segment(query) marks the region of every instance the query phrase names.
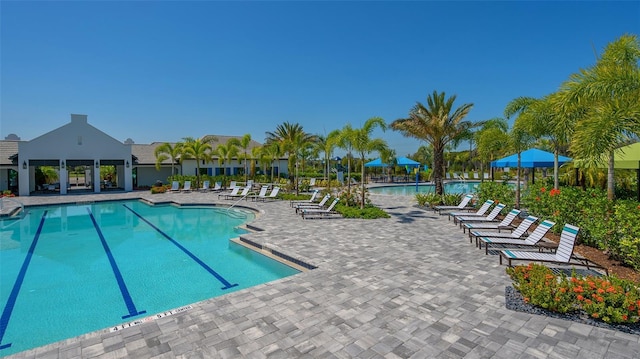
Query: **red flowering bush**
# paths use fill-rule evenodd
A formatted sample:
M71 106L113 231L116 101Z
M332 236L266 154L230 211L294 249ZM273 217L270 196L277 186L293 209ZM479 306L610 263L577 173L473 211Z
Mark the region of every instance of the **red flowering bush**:
M514 286L521 294L526 302L553 311L563 313L582 310L590 316L608 323L634 323L640 321L640 291L635 283L613 277L578 276L573 272L571 279L565 275L556 276L547 266L532 263L526 266L519 266L507 268L507 272L514 282Z

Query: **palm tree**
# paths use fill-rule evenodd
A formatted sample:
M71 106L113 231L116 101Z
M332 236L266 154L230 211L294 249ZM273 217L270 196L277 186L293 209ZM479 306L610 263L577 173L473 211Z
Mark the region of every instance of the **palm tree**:
M614 199L614 162L615 150L635 136L640 135L640 71L638 64L640 57L640 42L636 35L624 35L606 46L601 57L594 66L571 76L560 88L564 106L570 109L580 108L586 105L586 114L576 124L576 129L571 146L572 151L577 159L590 163L606 161L608 165L607 188L609 201Z
M215 150L215 155L217 155L219 165L223 167L223 174L224 182L226 182L226 167L224 167L225 163L229 164L232 160L232 159L238 155L238 148L240 141L236 138L231 138L224 144L219 144Z
M373 139L371 137L372 132L376 127L380 127L384 132L386 129L386 124L382 118L378 117L373 117L366 121L362 128L357 129L353 129L351 133L352 135L351 141L353 145L353 149L360 155L361 175L361 197L360 208L364 210L365 202L365 169L364 165L366 156L371 152L376 151L381 152L387 149L387 145L385 141L379 138Z
M297 172L298 158L303 147L316 141L316 136L306 133L300 123L292 124L288 122L285 122L277 126L275 132L266 132L266 143L269 144L275 142L280 144L280 148L284 153L288 155L288 174L295 173L294 178L294 183L296 190L296 194L298 194L298 183Z
M333 130L326 136L318 136L315 145L315 150L318 154L320 152L324 153L324 161L325 165L323 171L325 174L324 179L327 180L327 188L330 192L331 188L330 162L333 151L337 144L338 139L340 135L340 130Z
M243 152L244 168L244 176L245 184L247 181L247 175L248 171L247 168L248 148L250 144L252 139L250 134L245 134L239 141L239 147L242 148Z
M391 129L402 132L406 136L424 140L431 144L434 154L434 177L436 193L443 195L443 177L444 151L447 144L459 138L469 130L482 124L463 120L472 108L474 104L465 104L455 109L453 107L456 97L455 95L445 99L445 94L434 91L427 99L427 107L418 101L411 110L408 118L395 120L391 125Z
M559 94L552 94L539 99L528 97L519 97L511 101L507 106L505 110L505 116L510 117L520 111L523 118L522 123L523 129L538 139L545 138L549 140L552 146L554 157L554 187L556 190L559 186L559 163L558 158L561 152L565 153L568 145L569 139L574 129L575 117L570 113L561 110L559 103Z
M251 158L256 160L258 162L254 164L254 161L252 161L252 167L250 171L251 175L254 176L256 175L256 170L255 165L259 163L263 168L264 170L265 175L266 173L266 166L269 162L265 160L264 152L262 146L256 146L251 149Z
M484 174L484 163L493 161L498 156L504 155L504 149L509 147L508 122L501 118L493 118L485 122L481 129L475 132L475 141L477 145L477 154L480 161L480 172ZM481 181L484 181L484 177L481 177Z
M511 140L509 147L516 151L517 155L517 174L515 207L520 209L521 185L520 187L521 171L521 152L529 148L534 139L531 129L532 129L531 122L535 121L532 117L536 116L536 112L530 110L530 106L536 101L535 99L519 97L509 102L505 109L505 117L509 117L518 114L513 127L509 135Z
M175 175L174 166L179 159L182 153L183 147L182 149L183 143L179 142L174 145L166 142L155 148L154 154L156 158L156 162L155 166L157 170L160 170L162 163L163 162L168 159L171 161L171 176Z
M281 149L280 142L274 142L267 144L263 145L261 152L263 157L265 161L271 164L271 169L270 173L271 181L273 184L274 176L274 161L279 161L279 159L283 153ZM278 178L280 175L279 166L278 168Z
M195 139L191 137L184 138L183 150L181 160L188 159L194 159L196 162L196 176L197 178L196 185L199 189L200 185L200 162L202 161L209 162L210 158L210 152L212 151L212 147L207 138L206 142L201 139Z
M353 148L353 144L354 130L350 124L346 124L343 128L339 133L338 137L336 138L338 147L343 149L347 151L346 155L347 157L347 178L350 178L351 162ZM350 183L350 179L347 183L347 192L351 194Z

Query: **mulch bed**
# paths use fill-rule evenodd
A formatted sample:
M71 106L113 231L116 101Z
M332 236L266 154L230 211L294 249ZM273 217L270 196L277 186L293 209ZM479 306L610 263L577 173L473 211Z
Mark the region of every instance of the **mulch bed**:
M511 286L505 286L505 298L506 308L512 310L531 314L542 315L559 319L567 320L602 328L619 331L630 334L640 335L640 323L626 324L611 324L589 317L585 312L561 313L553 312L533 305L525 302L521 294L516 289Z

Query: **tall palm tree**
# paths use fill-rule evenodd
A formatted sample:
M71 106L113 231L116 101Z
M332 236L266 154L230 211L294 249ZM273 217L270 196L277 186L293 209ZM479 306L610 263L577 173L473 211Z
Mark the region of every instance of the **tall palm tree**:
M472 108L474 104L466 104L454 109L454 103L456 99L456 94L446 99L444 92L439 93L435 90L427 99L427 106L419 102L410 110L409 117L404 119L399 119L391 123L391 128L401 132L406 136L424 140L431 144L434 154L434 177L436 194L443 195L443 177L444 151L447 144L459 138L470 129L481 125L481 123L474 123L463 120Z
M238 152L239 140L236 138L231 138L224 144L219 144L215 150L215 154L218 158L219 165L223 167L223 174L224 182L226 182L226 169L225 164L230 164L233 158L238 156Z
M324 152L324 161L325 165L323 171L325 175L324 178L327 182L327 188L330 192L331 188L330 166L330 162L333 151L337 145L337 142L340 135L340 130L333 130L326 136L318 136L317 141L315 145L315 150L317 153Z
M266 166L269 162L265 160L265 158L262 146L256 146L251 149L251 155L252 159L256 160L257 162L255 165L252 160L252 167L250 172L252 176L256 176L256 170L255 166L257 164L263 167L264 173L266 173Z
M340 132L337 138L337 146L347 151L346 155L347 157L347 178L351 177L350 171L351 169L351 161L353 148L353 144L354 130L350 124L346 124ZM348 193L351 193L351 185L350 180L347 183L347 189Z
M274 162L279 160L283 153L279 142L274 141L274 142L269 143L262 146L262 155L266 162L271 165L271 169L270 174L272 184L274 180L274 169L275 167ZM280 169L278 166L278 178L280 175Z
M624 35L606 46L603 53L594 66L571 76L561 87L561 95L565 106L571 108L587 106L586 114L576 124L576 130L570 147L576 158L592 163L606 161L608 169L607 183L608 199L614 200L614 164L615 150L633 137L640 135L640 69L638 63L640 59L640 42L637 35Z
M160 170L162 163L163 162L168 159L171 161L171 176L175 175L175 171L174 166L179 159L182 153L183 147L183 143L179 142L174 145L166 142L155 148L154 154L156 158L156 162L155 166L157 170Z
M245 134L239 141L239 147L243 150L244 170L244 176L245 184L247 181L247 175L248 171L247 166L247 162L249 151L248 153L248 148L250 144L252 139L250 134Z
M269 144L275 142L280 143L280 148L288 157L288 172L290 176L294 172L294 184L296 189L296 193L298 193L298 181L296 169L302 148L308 144L315 142L317 136L306 133L300 123L292 124L288 122L285 122L277 126L275 132L266 132L266 143Z
M505 110L505 116L510 117L519 112L523 115L522 125L525 130L536 138L540 139L544 138L549 140L552 145L554 156L554 188L559 188L559 154L565 154L568 146L569 138L573 131L575 120L576 117L565 111L560 111L558 94L552 94L539 99L528 97L519 97L509 102Z
M373 117L366 121L362 128L353 129L352 134L352 140L353 148L360 156L361 164L360 162L361 170L361 197L360 208L363 209L365 205L365 169L364 164L366 155L375 151L381 152L387 150L387 145L385 141L379 138L373 139L371 137L372 132L376 127L380 127L384 132L387 127L383 119L379 117Z
M477 154L480 161L480 172L484 174L484 163L493 161L498 156L504 155L504 149L509 147L509 138L508 131L509 127L507 121L501 118L492 118L494 119L487 120L479 130L475 132L475 141L477 145ZM484 176L480 178L484 182Z
M521 153L525 150L529 148L534 139L534 138L528 131L526 123L528 118L524 117L518 117L515 121L514 125L509 135L511 140L510 143L510 147L517 152L517 170L516 175L517 179L515 192L516 197L515 202L515 207L519 209L520 208L521 188L520 184L521 172Z
M212 147L209 142L205 142L201 139L195 139L191 137L183 138L184 142L181 160L188 159L194 159L196 162L196 175L197 181L196 185L198 189L200 186L200 162L202 161L209 162L210 158L210 152L212 151Z

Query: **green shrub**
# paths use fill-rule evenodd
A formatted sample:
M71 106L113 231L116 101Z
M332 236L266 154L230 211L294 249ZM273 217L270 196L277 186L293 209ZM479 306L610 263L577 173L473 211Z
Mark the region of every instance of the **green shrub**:
M431 207L442 204L442 198L441 196L434 193L417 193L415 196L417 202L419 206L427 206Z
M363 210L359 208L361 207L346 206L340 203L338 203L334 209L339 213L345 218L358 218L367 219L386 218L391 217L385 212L381 209L372 205L366 205Z
M512 185L505 182L498 182L486 181L480 183L478 187L477 198L478 196L478 203L483 203L487 200L493 200L505 204L507 209L515 207L515 190Z

